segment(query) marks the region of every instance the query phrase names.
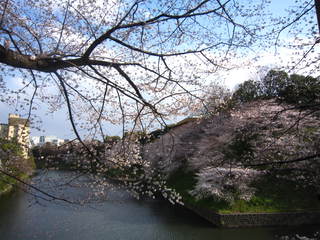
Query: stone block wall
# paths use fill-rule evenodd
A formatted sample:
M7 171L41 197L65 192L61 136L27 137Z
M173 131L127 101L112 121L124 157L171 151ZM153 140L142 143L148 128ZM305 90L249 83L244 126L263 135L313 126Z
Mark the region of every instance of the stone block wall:
M186 205L186 207L207 220L216 226L221 227L237 228L238 227L252 227L287 226L310 225L315 225L320 224L320 211L308 212L293 212L271 213L246 213L224 214L219 214L209 210L197 207Z
M285 212L281 213L250 213L228 214L220 214L220 225L228 227L245 227L268 226L294 226L303 225L320 224L320 212Z

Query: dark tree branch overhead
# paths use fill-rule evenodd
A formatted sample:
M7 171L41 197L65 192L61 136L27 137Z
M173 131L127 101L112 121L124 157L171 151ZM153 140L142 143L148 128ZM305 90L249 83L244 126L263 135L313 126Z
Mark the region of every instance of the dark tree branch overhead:
M318 25L319 35L320 33L320 2L318 0L314 0L315 4L317 19Z
M13 67L26 69L35 70L42 72L54 72L61 69L77 67L92 65L98 65L108 67L112 67L118 65L129 65L127 64L116 64L116 63L99 60L93 60L82 58L75 58L64 60L61 58L36 56L28 55L24 55L16 52L9 49L5 49L4 47L0 45L0 54L1 62Z

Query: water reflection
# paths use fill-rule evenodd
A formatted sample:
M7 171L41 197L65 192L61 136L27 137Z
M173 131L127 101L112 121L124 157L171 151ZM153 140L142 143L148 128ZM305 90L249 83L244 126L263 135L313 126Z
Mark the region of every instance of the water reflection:
M207 239L223 240L230 239L259 239L264 240L275 239L275 235L281 235L291 233L299 233L310 234L317 230L317 227L286 228L216 229L209 223L188 211L179 207L174 208L169 204L157 201L138 201L134 199L124 191L114 190L110 190L107 200L103 203L87 204L83 206L54 202L50 203L41 201L36 204L31 196L22 192L18 192L0 199L0 239L10 240L25 239L31 240L36 239L66 239L70 240L105 239L112 240L119 239L142 239L176 240ZM65 189L54 188L52 184L57 182L62 182L69 173L59 173L55 172L45 176L54 180L48 184L41 175L36 178L41 188L56 192L65 191ZM67 189L69 195L87 194L85 190L75 190Z

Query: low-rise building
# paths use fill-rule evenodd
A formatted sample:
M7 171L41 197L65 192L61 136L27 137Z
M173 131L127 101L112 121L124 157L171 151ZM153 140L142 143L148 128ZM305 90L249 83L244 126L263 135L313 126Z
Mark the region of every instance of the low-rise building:
M30 123L28 119L21 118L19 115L15 114L9 114L8 120L8 124L1 123L0 126L0 138L4 138L9 140L16 139L17 142L22 146L23 156L27 158L29 150L29 145Z
M55 136L32 136L30 140L31 146L41 146L45 144L46 143L50 143L59 146L66 142L65 141L65 140L59 138Z

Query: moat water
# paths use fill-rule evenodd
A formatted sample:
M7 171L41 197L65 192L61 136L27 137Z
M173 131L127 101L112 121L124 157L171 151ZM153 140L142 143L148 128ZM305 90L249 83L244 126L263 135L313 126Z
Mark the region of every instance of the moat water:
M0 198L0 240L44 240L48 239L71 240L127 240L181 240L204 240L208 239L221 240L241 239L252 240L263 240L278 239L277 236L290 235L313 235L320 227L315 226L287 228L257 228L235 229L222 229L216 228L206 221L189 211L182 208L176 207L161 201L138 201L123 190L112 190L108 191L107 198L99 202L92 202L81 205L64 203L60 201L45 201L26 192L20 191ZM70 177L68 172L51 172L38 174L33 180L35 185L43 190L70 199L70 198L87 199L88 189L74 187L76 183L72 181L72 187L63 185Z

